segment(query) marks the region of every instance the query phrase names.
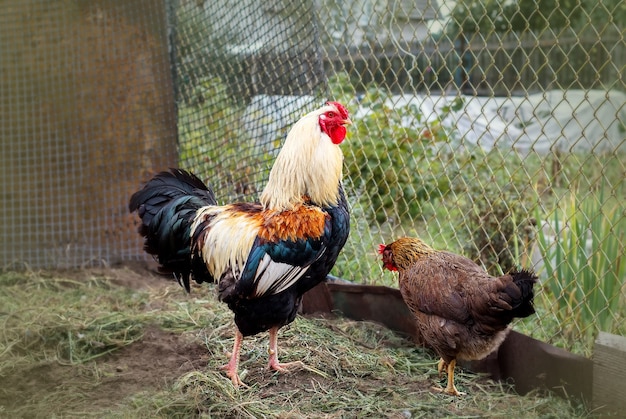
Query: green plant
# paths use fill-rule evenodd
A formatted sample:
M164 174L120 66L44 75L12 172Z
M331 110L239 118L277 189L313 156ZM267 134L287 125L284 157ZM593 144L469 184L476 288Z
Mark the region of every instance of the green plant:
M516 153L509 153L503 157L500 150L484 151L477 146L467 155L460 154L457 158L463 174L456 189L461 197L457 203L460 208L457 225L466 227L458 229L458 236L463 243L463 251L466 256L474 260L480 260L489 272L496 275L526 264L524 260L531 243L534 239L534 221L529 214L529 205L536 200L534 191L530 186L528 175L525 171L515 169L522 166L521 158Z
M525 202L516 189L510 186L493 183L488 183L479 188L472 188L469 193L474 194L475 200L462 206L468 211L464 213L468 229L460 231L467 231L469 236L463 247L465 255L475 260L480 260L491 273L496 274L509 271L519 266L523 250L527 248L533 237L533 223L521 202Z
M570 198L563 201L564 205L556 208L553 213L551 226L554 230L553 238L541 227L538 232L538 244L546 274L545 289L548 298L552 300L552 309L559 322L566 341L571 347L583 337L588 352L598 330L619 334L621 324L626 314L621 296L626 276L626 218L619 203L605 197L603 187L596 196L588 195L581 197L575 193L571 193ZM538 220L540 215L537 209Z

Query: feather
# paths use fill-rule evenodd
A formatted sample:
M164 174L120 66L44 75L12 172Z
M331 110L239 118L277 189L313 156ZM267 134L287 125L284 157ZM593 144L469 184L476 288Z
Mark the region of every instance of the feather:
M194 244L191 253L199 253L206 264L209 271L216 278L221 277L227 270L232 269L242 270L245 264L253 244L258 234L263 219L254 216L230 206L209 206L199 210L191 227L191 234Z
M254 295L255 299L266 294L276 294L292 286L301 276L305 274L310 265L305 267L292 265L287 263L282 263L273 261L270 256L266 254L261 261L256 272L255 281L256 285Z

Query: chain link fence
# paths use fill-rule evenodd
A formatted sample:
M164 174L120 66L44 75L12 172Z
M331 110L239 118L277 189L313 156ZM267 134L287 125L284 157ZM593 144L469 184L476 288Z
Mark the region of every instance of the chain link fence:
M190 169L213 185L219 202L257 199L290 124L330 97L346 103L355 121L343 146L345 157L344 180L353 216L351 236L332 274L355 282L396 286L394 276L381 270L375 247L402 235L418 235L437 248L463 253L496 275L515 266L534 267L541 279L536 301L538 316L516 323L516 328L537 338L588 356L597 329L625 335L626 299L626 81L626 5L618 0L569 2L556 0L528 2L493 1L325 0L297 2L245 0L238 2L173 0L160 3L144 1L49 2L9 0L0 18L2 65L0 116L2 166L2 265L9 266L63 267L144 258L126 202L131 193L154 172L173 165Z

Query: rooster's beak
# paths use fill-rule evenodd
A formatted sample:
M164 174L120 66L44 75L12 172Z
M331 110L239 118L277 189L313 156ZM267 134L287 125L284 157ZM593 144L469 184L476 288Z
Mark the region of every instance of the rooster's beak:
M341 122L343 123L341 124L346 125L352 125L352 122L350 118L347 118Z

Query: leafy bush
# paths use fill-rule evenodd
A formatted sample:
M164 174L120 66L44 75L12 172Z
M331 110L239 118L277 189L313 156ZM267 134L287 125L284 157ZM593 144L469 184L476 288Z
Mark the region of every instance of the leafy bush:
M359 110L353 116L354 126L349 132L350 137L356 137L355 141L348 141L345 149L348 181L368 211L364 214L371 223L398 222L404 217L413 219L421 213L421 202L443 197L450 189L449 176L438 176L445 169L445 162L440 159L431 158L437 155L437 144L448 143L456 136L456 130L443 126L442 122L452 110L458 110L462 105L460 98L450 106L444 106L435 120L428 120L415 105L393 105L390 91L371 84L358 102ZM330 80L330 87L336 98L349 103L355 95L354 89L349 83L348 77L344 75Z

